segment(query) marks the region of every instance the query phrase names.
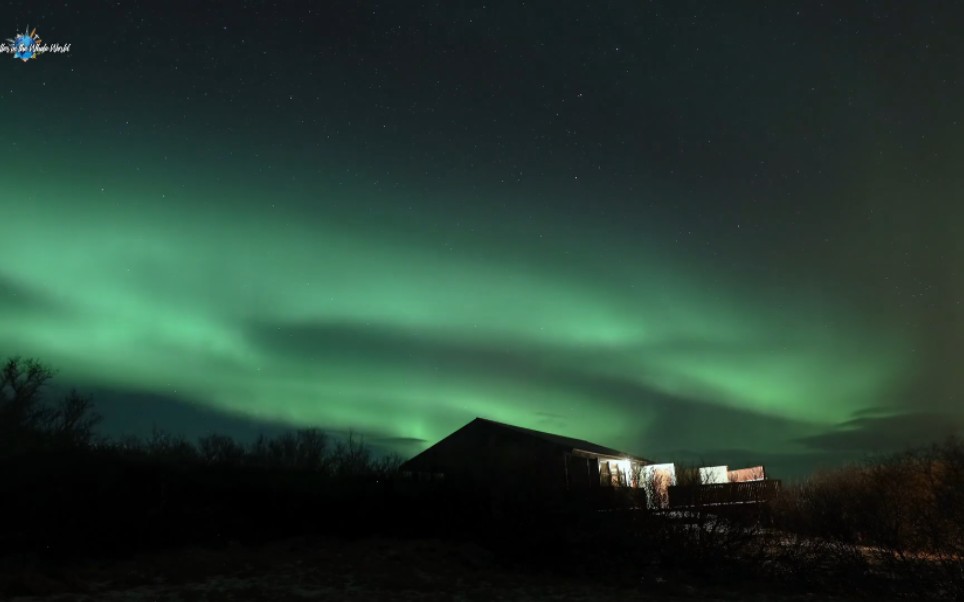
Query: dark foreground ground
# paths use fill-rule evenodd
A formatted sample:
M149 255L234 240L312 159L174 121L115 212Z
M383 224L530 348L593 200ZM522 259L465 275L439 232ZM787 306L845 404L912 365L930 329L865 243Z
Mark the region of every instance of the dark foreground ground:
M6 594L12 602L100 602L141 601L188 602L237 600L275 602L321 600L368 601L394 600L407 601L518 601L737 600L765 601L844 600L823 595L799 595L762 591L748 583L730 588L693 586L680 579L667 579L655 574L634 584L624 578L616 585L606 585L608 575L560 575L545 571L515 569L476 544L423 540L366 539L357 541L292 539L259 547L231 546L217 550L196 548L144 555L121 561L76 563L55 569L25 569L19 561L8 561L0 578L0 597Z

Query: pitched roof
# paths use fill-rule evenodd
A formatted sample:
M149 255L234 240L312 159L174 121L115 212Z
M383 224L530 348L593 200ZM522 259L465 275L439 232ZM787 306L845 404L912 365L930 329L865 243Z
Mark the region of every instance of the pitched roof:
M649 463L649 460L587 441L544 432L477 417L474 422L497 428L507 429L544 440L556 445L573 450L580 450L594 454L630 458Z

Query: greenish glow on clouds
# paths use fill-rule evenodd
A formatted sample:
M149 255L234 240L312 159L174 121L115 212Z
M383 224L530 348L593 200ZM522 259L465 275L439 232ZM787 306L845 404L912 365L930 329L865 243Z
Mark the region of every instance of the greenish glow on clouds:
M421 201L405 192L302 191L299 196L230 183L217 170L175 182L145 168L136 179L109 180L111 165L90 162L91 170L50 180L35 166L31 184L12 191L21 201L0 222L1 277L11 290L0 309L3 348L44 357L79 382L147 390L193 399L225 411L270 420L433 440L477 415L634 447L656 421L652 399L670 397L786 420L817 430L846 420L856 411L876 404L904 380L910 366L901 332L862 320L846 299L813 298L790 283L777 294L751 278L724 278L680 252L666 252L655 230L647 242L600 232L574 242L567 235L572 226L543 211L529 230L511 224L512 208L492 209L478 226L488 231L459 233L457 221L444 213L400 220L400 207ZM387 211L358 219L355 208L382 205ZM214 195L234 194L230 204L210 202Z
M71 56L0 62L12 86L0 89L5 146L0 180L0 354L34 355L62 370L58 383L93 391L105 410L105 431L147 430L151 423L194 434L221 427L248 434L277 422L359 432L408 454L478 415L588 439L660 460L688 451L718 463L777 461L803 469L858 453L937 440L964 427L960 351L964 337L964 204L959 203L964 134L960 108L958 11L903 3L863 15L836 5L705 10L697 18L676 3L575 7L564 14L528 2L468 10L457 3L419 6L358 3L196 9L191 12L63 7L48 12L40 33L75 44ZM98 52L94 37L104 30L123 53ZM16 21L35 23L28 4Z

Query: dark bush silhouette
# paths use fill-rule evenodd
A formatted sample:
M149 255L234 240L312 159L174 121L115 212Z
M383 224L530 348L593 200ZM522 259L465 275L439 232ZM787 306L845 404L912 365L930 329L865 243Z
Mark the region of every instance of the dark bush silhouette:
M378 528L380 516L390 521L378 492L390 486L388 478L399 465L395 458L376 458L358 437L350 433L347 439L330 446L328 435L314 428L259 439L246 446L225 435L211 434L193 443L179 435L155 429L148 438L95 439L93 430L99 418L90 399L72 390L60 404L45 404L43 394L55 372L36 360L12 358L0 367L0 475L0 516L7 520L0 532L0 556L11 553L48 557L94 553L117 553L160 546L257 540L295 534L348 532Z
M960 440L950 439L941 444L872 459L835 470L823 472L784 490L771 506L772 523L784 539L779 546L783 570L801 572L801 578L811 579L829 571L844 572L840 581L869 573L887 574L890 579L900 579L913 590L964 594L964 445Z
M45 403L43 397L44 389L55 374L53 370L37 360L15 357L5 360L0 368L0 454L16 454L53 446L64 447L88 447L93 441L93 430L101 417L94 411L92 399L71 390L59 404L52 405Z
M198 439L198 455L202 462L214 466L227 466L234 467L239 466L245 461L247 454L243 446L230 437L214 433Z
M269 467L296 469L328 473L331 469L332 459L328 453L328 438L319 429L303 429L293 432L282 434L272 439L261 435L251 446L248 453L249 460L252 464Z

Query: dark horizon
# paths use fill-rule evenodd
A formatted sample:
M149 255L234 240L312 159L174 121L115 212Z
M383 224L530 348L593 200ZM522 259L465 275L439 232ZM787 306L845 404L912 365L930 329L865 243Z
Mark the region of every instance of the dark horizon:
M344 2L232 9L175 2L160 7L69 4L0 9L1 40L34 28L45 44L70 44L70 52L24 61L0 53L6 141L0 229L0 356L35 357L58 370L57 391L74 387L93 396L108 435L145 434L154 426L191 437L218 431L244 439L260 431L315 427L334 434L355 431L379 448L411 456L478 416L586 440L655 459L765 465L777 476L797 476L820 467L964 434L960 349L964 340L962 157L960 6L888 2L813 4L612 3L602 6L400 6Z

